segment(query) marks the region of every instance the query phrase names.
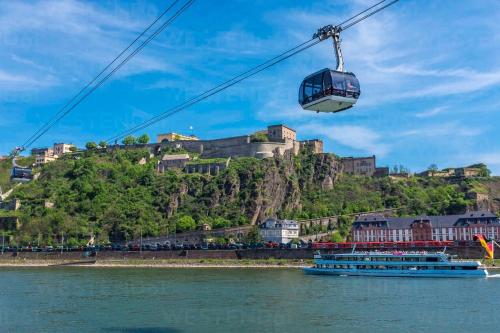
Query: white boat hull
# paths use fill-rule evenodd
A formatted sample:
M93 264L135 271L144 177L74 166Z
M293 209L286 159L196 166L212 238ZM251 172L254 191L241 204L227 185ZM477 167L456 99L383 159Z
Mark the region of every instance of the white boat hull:
M365 269L361 270L351 269L338 269L322 268L311 267L303 269L306 274L317 275L355 276L367 276L390 277L423 277L442 278L440 277L449 278L466 278L470 277L475 278L484 278L488 276L488 273L486 269L469 270L389 270Z

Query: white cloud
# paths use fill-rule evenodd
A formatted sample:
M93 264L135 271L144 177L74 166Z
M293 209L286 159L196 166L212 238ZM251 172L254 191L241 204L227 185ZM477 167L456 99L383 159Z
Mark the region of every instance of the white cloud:
M390 145L386 143L382 142L382 138L380 134L368 128L362 126L348 125L326 125L316 122L312 122L307 124L301 125L297 128L299 132L306 134L310 136L318 135L322 137L341 144L348 147L370 154L375 154L378 156L385 156L390 150Z
M74 1L39 0L31 2L20 2L16 1L0 2L0 69L3 73L0 81L21 82L10 91L19 91L22 82L26 83L22 91L35 91L54 86L55 82L66 85L75 82L85 82L95 75L141 32L157 14L157 9L150 5L145 4L131 11L125 5L109 8L88 2ZM151 45L139 53L113 76L116 78L148 72L162 72L175 73L175 59L159 53L166 49L162 44ZM8 71L9 77L4 73Z
M0 68L0 86L2 93L9 92L17 92L30 90L51 87L57 85L57 80L53 76L49 75L42 77L26 76L21 74L17 74L5 71Z
M481 134L485 131L485 128L480 128L472 126L465 126L457 122L454 121L450 122L436 124L425 126L420 126L416 125L410 130L404 130L398 133L393 134L394 137L407 137L430 138L438 138L449 139L452 137L472 137L477 136Z
M447 106L440 106L421 112L417 113L414 115L418 118L426 118L435 116L439 114L441 114L447 111L450 108Z

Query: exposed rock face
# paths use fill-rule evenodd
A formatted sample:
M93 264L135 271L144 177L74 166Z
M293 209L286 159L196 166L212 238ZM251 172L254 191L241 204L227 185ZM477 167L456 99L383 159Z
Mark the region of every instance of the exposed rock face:
M230 207L234 207L253 224L257 223L270 216L274 216L283 211L291 211L300 209L301 196L303 191L314 188L331 189L339 175L341 166L339 160L332 154L319 154L296 157L290 154L286 154L282 156L276 156L264 160L245 163L234 161L235 165L226 172L214 177L203 175L194 183L191 189L182 177L181 184L174 193L170 193L170 201L166 210L168 218L184 207L184 203L190 201L203 202L209 211L221 212Z
M327 175L322 183L322 189L325 190L331 190L333 187L333 181L331 177Z

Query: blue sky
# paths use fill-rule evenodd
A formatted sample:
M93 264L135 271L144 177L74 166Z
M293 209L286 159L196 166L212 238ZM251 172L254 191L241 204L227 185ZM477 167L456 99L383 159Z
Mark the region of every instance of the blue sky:
M339 114L319 114L302 111L297 102L297 89L303 77L322 68L335 66L331 41L326 41L206 101L192 107L145 130L153 139L157 133L172 131L195 134L204 139L246 134L274 123L284 123L298 130L299 139L322 138L327 150L342 156L362 156L376 154L379 165L402 164L418 172L435 162L440 168L466 165L482 161L488 164L495 174L500 174L500 141L496 139L500 118L500 2L495 0L468 1L446 0L435 1L401 0L399 3L344 32L342 36L346 68L356 74L361 83L362 95L355 108ZM340 21L376 2L372 0L345 1L253 0L197 0L193 6L109 81L41 139L35 146L50 145L54 142L71 142L83 146L85 142L106 139L159 113L309 38L317 28ZM124 47L168 5L170 1L6 1L0 2L0 154L5 154L23 142Z

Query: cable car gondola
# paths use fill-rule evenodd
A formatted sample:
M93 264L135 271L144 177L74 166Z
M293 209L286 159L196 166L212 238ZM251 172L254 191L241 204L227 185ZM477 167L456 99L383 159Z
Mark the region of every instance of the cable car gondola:
M16 166L12 168L10 177L11 181L20 182L28 182L32 180L33 180L33 178L32 169L28 168L24 168Z
M314 36L322 40L332 36L337 63L337 68L334 70L327 68L321 70L306 77L303 81L299 89L299 102L303 109L318 112L339 112L351 108L357 101L360 95L360 87L359 82L353 73L345 71L340 45L340 27L327 26L319 30Z
M11 181L18 182L28 182L32 180L33 180L33 175L32 170L31 168L19 166L16 161L20 152L24 150L24 148L22 147L16 147L11 156L12 156L12 162L13 166L11 170L11 174L10 177Z

